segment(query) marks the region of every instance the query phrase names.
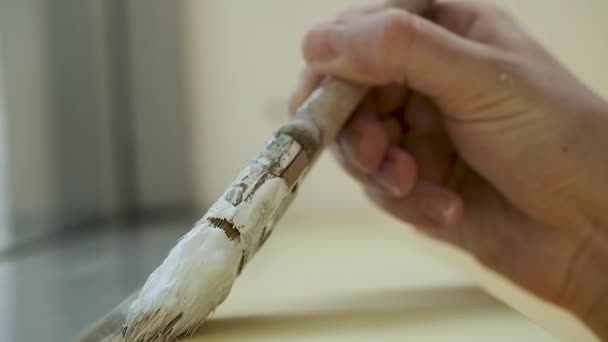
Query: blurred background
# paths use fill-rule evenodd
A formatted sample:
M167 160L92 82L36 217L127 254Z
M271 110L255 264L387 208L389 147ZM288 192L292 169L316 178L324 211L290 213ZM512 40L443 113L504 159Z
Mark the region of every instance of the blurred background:
M0 341L65 341L109 310L144 281L174 243L214 201L273 130L285 120L287 100L301 66L300 39L307 28L360 0L310 0L305 3L287 0L0 0ZM606 40L608 3L602 0L571 1L567 0L494 0L509 8L524 26L580 78L602 95L608 98L608 75L603 67L608 57ZM535 322L521 331L540 329L557 338L583 340L592 338L586 330L564 313L534 300L481 268L457 252L410 234L403 252L421 256L408 272L439 281L434 286L456 283L474 286L478 283L522 314L522 320ZM364 227L397 226L365 202L358 188L325 156L310 176L284 223L314 235L317 230L354 224Z

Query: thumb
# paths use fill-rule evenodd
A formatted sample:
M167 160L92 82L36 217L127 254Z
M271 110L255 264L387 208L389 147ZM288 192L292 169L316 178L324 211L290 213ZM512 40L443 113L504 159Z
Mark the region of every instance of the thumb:
M375 86L384 85L395 82L406 82L409 87L432 98L440 104L453 100L461 101L465 98L474 98L499 84L500 67L498 50L480 43L463 38L423 18L407 12L395 9L387 9L348 20L322 25L311 30L304 39L303 50L306 61L319 72Z

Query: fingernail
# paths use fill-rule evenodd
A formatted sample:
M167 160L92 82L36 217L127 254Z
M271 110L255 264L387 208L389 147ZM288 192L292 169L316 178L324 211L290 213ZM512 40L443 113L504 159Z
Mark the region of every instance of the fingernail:
M348 141L348 139L341 135L338 140L339 145L343 155L347 162L360 171L367 172L367 171L359 161L356 155L355 149L354 148L352 142Z
M329 62L335 59L339 54L343 47L344 41L344 25L340 23L336 23L324 28L319 28L319 36L313 39L313 43L308 51L307 59L312 62L321 63Z
M405 195L403 189L395 178L396 174L396 169L398 166L396 162L391 153L387 153L387 155L381 165L380 168L371 175L372 180L389 194L393 196L398 197Z
M393 183L389 178L387 174L381 170L371 175L374 182L389 194L393 196L398 197L403 195L403 193L397 184Z
M451 201L447 200L441 196L435 196L431 197L422 199L419 203L419 208L424 215L429 219L438 225L443 227L449 225L454 219L456 212L456 206Z

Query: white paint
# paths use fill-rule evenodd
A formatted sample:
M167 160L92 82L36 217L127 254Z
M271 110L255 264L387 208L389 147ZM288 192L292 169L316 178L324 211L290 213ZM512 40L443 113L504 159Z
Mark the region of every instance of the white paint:
M207 318L227 297L237 276L242 256L248 261L258 249L262 237L263 230L273 219L275 214L289 193L289 186L283 178L276 177L266 180L256 191L253 185L268 172L268 168L276 162L281 170L287 168L302 149L300 145L287 136L279 134L273 137L259 156L251 162L193 229L181 238L158 269L152 273L136 299L131 306L125 322L128 328L126 341L147 341L149 337L165 331L167 326L177 317L181 317L163 337L163 341L169 341L185 333L191 333L201 326ZM224 230L216 227L209 222L209 218L225 219L234 223L240 233L240 239L230 240ZM235 206L227 201L236 190L241 190L243 200ZM244 181L250 186L244 191L242 185ZM244 200L249 193L253 194L249 201Z

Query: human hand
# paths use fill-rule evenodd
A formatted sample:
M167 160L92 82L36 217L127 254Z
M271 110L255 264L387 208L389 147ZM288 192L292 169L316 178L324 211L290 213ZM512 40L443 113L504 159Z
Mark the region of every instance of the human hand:
M542 298L567 308L582 318L601 336L608 338L608 278L603 271L608 255L608 203L608 115L608 106L572 76L502 10L482 2L443 0L436 3L425 19L397 10L372 6L346 11L333 22L316 26L305 36L303 49L307 65L289 106L292 113L327 74L370 85L374 88L343 130L333 148L338 160L350 174L362 184L372 201L389 213L432 236L465 249L486 265Z

